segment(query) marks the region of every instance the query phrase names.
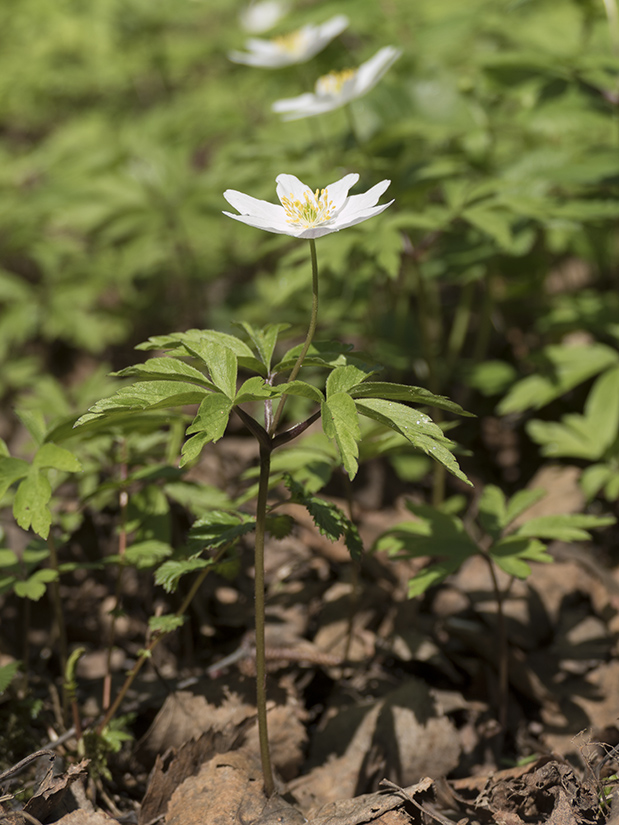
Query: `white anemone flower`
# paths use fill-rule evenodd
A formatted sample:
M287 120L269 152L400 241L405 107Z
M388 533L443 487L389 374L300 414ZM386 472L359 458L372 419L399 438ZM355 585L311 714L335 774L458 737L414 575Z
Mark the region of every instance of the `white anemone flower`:
M234 62L262 68L278 68L306 62L322 50L349 25L349 19L344 15L337 15L320 25L309 24L289 34L268 40L255 38L251 38L246 41L247 52L234 51L229 53L229 59Z
M390 45L381 49L371 58L356 69L347 69L338 72L333 71L317 80L314 93L307 93L294 98L277 100L271 107L274 112L282 114L282 120L293 120L321 114L338 108L364 95L374 87L401 54L401 50Z
M252 34L260 34L272 29L289 10L289 5L281 0L261 0L258 2L252 2L244 9L239 14L239 21L244 30Z
M235 190L226 190L223 197L241 214L222 213L245 224L277 234L282 234L305 239L314 239L350 227L381 213L395 201L377 206L377 202L390 184L390 180L383 180L363 194L349 196L348 192L359 180L359 174L349 174L324 189L313 191L292 174L280 174L276 180L279 205L255 198Z

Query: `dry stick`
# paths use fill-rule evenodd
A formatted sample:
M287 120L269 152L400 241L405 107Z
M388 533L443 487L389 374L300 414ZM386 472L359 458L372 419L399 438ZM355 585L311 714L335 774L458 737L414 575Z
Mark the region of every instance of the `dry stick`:
M126 694L145 662L149 659L152 652L160 641L168 634L162 631L160 634L152 638L128 674L112 705L108 708L101 722L97 725L96 732L100 735L103 730L113 717L124 699ZM182 616L186 611L202 583L212 568L220 559L229 547L229 543L219 550L212 560L212 565L202 570L197 577L180 607L174 614L178 617Z

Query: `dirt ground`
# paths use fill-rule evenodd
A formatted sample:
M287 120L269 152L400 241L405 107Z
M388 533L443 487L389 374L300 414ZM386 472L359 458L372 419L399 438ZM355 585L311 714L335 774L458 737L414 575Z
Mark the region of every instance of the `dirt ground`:
M619 821L616 782L619 736L619 569L614 569L613 547L552 544L553 565L537 565L526 582L501 577L509 643L508 698L504 702L498 680L497 617L488 570L482 560L472 559L445 584L412 601L407 598L407 580L424 560L396 561L377 554L353 564L344 545L333 544L319 534L304 511L291 511L299 525L287 539L267 543L268 722L278 793L268 801L264 794L259 763L253 680L253 580L251 535L242 550L242 566L231 576L209 575L192 606L190 623L161 643L130 689L121 708L133 738L107 760L107 770L93 772L93 761L81 757L74 730L66 734L61 724L48 603L35 604L27 624L34 664L31 691L43 700L35 718L24 699L8 692L0 703L0 732L8 768L0 777L1 822L100 825L113 821L143 825L278 825L339 825L429 823L470 823L579 825ZM106 579L82 575L62 584L70 646L86 648L77 668L78 697L85 729L99 715L107 658L105 643L112 597ZM117 620L111 692L114 697L143 644L148 610L156 612L161 594L129 571L124 583L124 615ZM401 496L385 501L385 464L371 465L355 498L355 514L366 547L382 531L409 516ZM575 468L544 467L529 486L545 486L550 494L536 505L539 514L578 512L582 505ZM23 619L19 605L7 597L0 605L3 650ZM245 460L241 447L225 464L231 476ZM22 772L10 770L26 756ZM195 472L209 473L208 461Z

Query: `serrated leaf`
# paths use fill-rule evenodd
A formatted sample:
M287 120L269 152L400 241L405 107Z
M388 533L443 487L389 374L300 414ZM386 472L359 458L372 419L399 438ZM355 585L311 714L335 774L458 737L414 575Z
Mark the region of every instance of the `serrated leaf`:
M359 559L363 551L363 546L356 525L333 503L312 495L308 495L303 486L294 480L290 474L284 474L285 483L291 494L291 501L300 504L306 508L319 532L334 542L342 538L353 559Z
M349 394L356 399L374 398L384 400L398 400L442 409L462 416L475 417L473 413L467 412L458 404L443 396L438 396L423 388L384 382L372 382L366 381L355 386L349 390Z
M180 467L182 468L199 456L204 446L212 441L207 433L198 433L184 442L181 451L181 459L179 463Z
M166 634L172 632L182 626L187 616L167 615L165 616L153 616L149 618L148 623L149 630L154 634Z
M194 557L186 559L165 561L157 570L154 575L155 583L163 587L169 593L174 592L181 578L185 575L204 569L212 564L212 560Z
M239 538L255 529L255 518L236 511L231 511L212 510L199 520L195 522L189 532L190 541L202 545L204 549L216 549L236 542Z
M269 324L260 329L256 329L250 324L246 322L234 322L239 326L244 329L254 345L261 359L267 370L270 370L273 353L280 333L290 327L290 324L285 323L275 324Z
M81 464L77 458L67 449L52 443L45 443L36 452L33 462L33 467L42 468L51 468L66 472L80 472L82 468Z
M505 497L501 489L493 485L486 485L479 501L479 521L486 532L495 539L499 537L507 522L506 517L507 510Z
M330 341L326 342L313 342L310 346L304 360L304 366L325 366L330 367L343 366L348 363L349 354L353 348L352 345L344 344L340 342ZM276 374L293 368L303 348L304 344L300 344L287 351L281 360L273 369Z
M39 409L20 409L16 411L19 418L30 434L37 445L43 442L47 428L43 411Z
M14 661L0 667L0 696L5 693L18 672L21 665L21 661Z
M369 417L400 433L413 445L443 465L455 476L471 486L471 483L461 470L450 448L454 446L453 442L446 438L441 429L426 416L418 411L396 402L373 398L360 400L356 398L355 403L360 413Z
M18 524L22 529L27 530L31 527L42 538L47 539L51 525L51 513L47 505L51 498L51 487L46 477L40 472L31 470L28 476L20 483L15 496L13 508L13 514Z
M522 537L515 535L511 535L494 544L490 549L489 553L494 562L506 573L521 579L526 579L531 573L531 568L527 562L550 563L555 560L546 552L546 545L536 539Z
M351 479L356 475L358 467L358 459L359 451L358 442L362 439L357 416L357 411L354 400L347 394L343 392L337 392L329 397L322 405L321 414L324 432L327 437L335 439L345 469Z
M565 514L539 517L531 520L520 526L514 535L520 536L541 538L549 540L557 540L566 542L587 540L592 538L588 530L613 525L617 520L611 516L597 516L585 514Z
M327 399L339 392L347 393L351 388L356 386L368 376L368 371L360 369L351 365L340 367L336 367L329 375L326 382L326 391Z
M495 205L469 207L464 210L461 215L466 221L493 239L503 249L511 251L513 243L511 228L511 222L513 219L513 215L499 208Z
M277 515L268 515L266 521L266 529L274 539L280 540L287 537L290 533L294 524L294 519L290 516L286 514L281 514Z
M118 560L135 567L138 569L146 569L153 567L172 554L172 547L167 543L152 539L132 544Z
M15 583L14 588L15 594L21 598L27 598L32 601L38 601L46 592L48 583L57 579L57 572L49 569L36 570L26 581L19 581Z
M217 441L224 435L233 405L233 401L225 395L218 393L212 393L204 398L193 421L186 431L187 435L202 433L207 436L207 441L203 441L202 445L208 441Z
M325 397L320 389L306 382L299 380L293 381L278 385L273 388L279 396L290 395L307 398L323 404Z
M585 346L562 346L554 345L547 347L533 359L539 370L536 374L528 376L515 384L499 404L497 410L501 416L530 409L539 409L603 370L616 364L619 357L617 351L608 346L598 343L592 343Z
M536 488L531 490L523 490L519 491L508 501L506 513L505 527L509 526L514 520L547 495L547 491L542 488Z
M202 372L183 361L172 357L159 357L149 359L143 364L133 365L111 374L118 377L138 377L144 380L180 380L198 384L211 389L215 388Z
M277 395L273 387L265 383L265 379L260 376L253 376L245 381L239 389L234 401L234 405L271 398Z
M216 368L220 380L230 390L229 370L230 365L221 364L222 358L220 354L222 348L234 356L234 362L266 377L267 372L261 361L257 359L249 347L237 337L229 334L212 330L191 330L186 333L178 333L173 337L179 341L181 352L195 356L206 364L213 380L219 388L232 398L236 392L236 375L234 390L231 394L219 384L212 372L212 368ZM233 359L229 359L231 364Z
M210 391L191 384L171 381L147 381L137 382L132 386L122 388L109 398L101 400L91 407L88 413L80 417L75 424L75 428L111 413L120 412L149 410L200 403Z
M24 460L10 457L4 458L0 458L0 500L2 499L12 484L28 475L30 470L30 466L28 462Z
M413 558L424 556L443 556L456 562L458 566L468 557L479 552L477 546L467 533L461 520L456 516L445 513L429 505L419 505L408 501L406 506L416 518L396 524L379 537L373 547L378 550L385 550L391 555Z

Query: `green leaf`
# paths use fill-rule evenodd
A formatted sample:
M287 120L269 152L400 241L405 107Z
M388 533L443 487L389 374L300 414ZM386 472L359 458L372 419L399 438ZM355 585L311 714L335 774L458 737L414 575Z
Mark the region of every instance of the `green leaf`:
M261 329L256 329L250 324L246 322L235 322L236 325L244 329L247 334L256 348L260 358L267 370L270 370L273 353L280 333L290 327L288 323L273 324L269 324Z
M28 431L37 445L43 442L47 428L43 411L39 409L19 409L17 414L21 421Z
M37 601L45 594L48 583L57 579L58 575L56 571L45 568L36 571L25 581L19 581L15 583L14 588L15 594L21 598L27 598L32 601Z
M157 635L170 633L182 626L187 616L168 615L163 616L153 616L149 618L148 625L149 629L153 634Z
M67 449L52 443L45 443L36 452L33 462L33 467L42 468L51 468L66 472L79 472L83 469L77 458Z
M315 401L321 404L325 401L325 397L321 390L314 386L306 382L299 380L296 380L275 386L273 389L281 396L286 395L290 395L307 398Z
M396 400L439 408L456 414L471 417L476 417L471 413L467 412L458 404L445 397L436 395L423 388L384 382L368 382L358 384L349 390L349 394L356 399L374 398L383 400Z
M347 354L353 349L352 345L344 344L335 341L321 342L314 341L310 346L304 360L304 366L322 366L329 367L344 366L355 357ZM280 373L293 368L303 348L304 344L299 344L288 351L273 369L274 373Z
M357 416L357 411L354 400L347 394L343 392L337 392L332 395L322 404L321 413L324 432L327 437L335 439L345 469L351 479L355 477L358 469L358 457L359 453L358 442L362 439Z
M477 546L467 533L462 522L458 517L443 512L429 505L423 505L407 502L406 506L415 517L415 520L400 522L381 535L375 542L374 549L387 551L391 555L407 558L415 558L425 556L440 556L457 563L456 568L468 557L479 552Z
M193 421L186 431L187 435L199 433L207 435L207 441L203 441L202 445L210 441L216 442L224 435L233 405L233 401L228 397L219 393L214 393L206 396L202 402Z
M172 548L168 543L152 539L132 544L125 552L124 557L117 557L118 561L135 567L140 570L153 567L172 554Z
M559 346L555 345L547 347L531 361L540 368L537 373L529 376L516 383L498 405L497 410L501 416L530 409L539 409L603 370L617 364L619 353L610 347L597 343L591 343L585 346Z
M5 693L15 677L21 665L21 661L14 661L0 667L0 696Z
M336 505L321 498L308 494L306 490L287 473L283 478L291 494L291 501L300 504L306 508L319 532L334 542L342 538L353 559L359 559L363 551L363 545L356 526Z
M206 433L202 432L195 435L187 440L183 445L181 451L181 459L179 463L181 468L185 467L189 463L197 458L200 454L204 446L212 441L211 437Z
M135 383L131 386L122 388L111 397L98 402L90 408L88 413L80 417L75 424L75 428L111 413L118 412L152 410L166 407L183 406L191 404L199 404L209 392L205 389L188 383L169 381L147 381Z
M178 583L183 576L203 569L209 566L213 563L211 559L205 559L194 557L178 560L169 560L164 562L157 570L154 577L156 584L161 586L169 593L175 592Z
M514 219L513 215L499 208L495 205L469 207L462 212L462 217L473 226L492 238L497 243L499 247L507 251L512 251L513 242L511 228L511 223Z
M445 437L441 429L422 413L399 403L375 398L354 401L360 413L369 417L400 433L413 445L443 465L455 476L470 485L471 483L461 470L451 450L455 445Z
M616 519L611 516L599 516L584 514L565 514L561 515L544 516L532 519L519 527L514 535L569 542L587 540L591 538L590 529L605 527L615 523Z
M188 381L211 389L215 389L214 385L208 380L204 374L185 362L172 357L159 357L149 359L143 364L134 365L111 374L118 377L138 377L144 380L175 380Z
M594 464L584 469L579 480L579 483L588 501L592 499L607 485L610 480L616 473L610 465L606 464Z
M190 330L186 333L177 333L172 336L167 336L178 342L181 353L193 355L206 364L214 382L220 389L232 398L236 393L236 371L233 391L230 395L230 379L231 363L237 364L266 376L265 366L254 355L249 347L245 343L235 336L212 330ZM226 350L230 355L225 357L221 355L221 350ZM213 372L213 368L218 376L217 381ZM157 339L149 339L150 343ZM229 358L231 354L235 359Z
M593 461L601 459L616 440L619 432L619 366L606 371L595 382L587 398L583 415L567 414L563 416L560 423L535 420L530 421L527 426L527 431L532 439L542 446L542 454L551 457L566 457L581 458Z
M347 393L351 388L356 386L368 376L368 372L351 365L346 366L337 367L329 374L326 384L326 394L328 399L333 395L340 392Z
M536 539L523 538L517 535L511 535L494 544L489 551L491 557L501 569L509 575L525 580L531 573L531 569L527 561L542 563L549 563L555 560L547 552L544 544Z
M241 386L234 400L234 405L271 398L277 394L272 386L266 384L264 379L260 376L253 376L245 381Z
M235 543L239 538L255 529L255 518L236 511L230 511L212 510L202 518L195 522L189 532L189 540L194 544L198 544L204 549L218 549L226 545Z
M11 550L2 548L0 550L0 569L6 568L10 568L18 565L19 560L17 555Z
M277 515L268 515L266 521L266 529L274 539L280 540L285 538L291 533L294 523L294 519L290 516L286 514L281 514Z
M506 516L507 510L505 497L501 489L493 485L487 485L484 489L479 501L479 520L483 528L493 539L497 539L506 525L507 521Z
M9 457L0 457L0 500L2 499L12 484L28 475L30 470L30 466L28 462L23 460Z
M536 503L546 496L547 491L542 488L536 488L531 490L522 490L517 492L509 501L507 505L505 523L505 527L509 526L512 522Z
M18 524L22 529L27 530L32 527L33 531L45 539L48 537L52 519L48 504L51 498L51 485L43 474L35 470L31 470L28 476L20 483L15 496L13 508L13 514Z

